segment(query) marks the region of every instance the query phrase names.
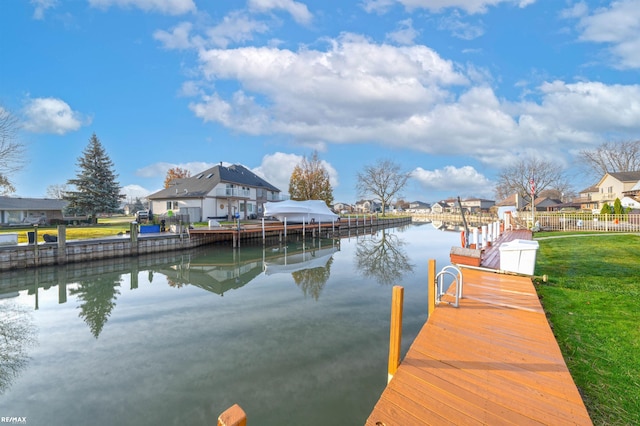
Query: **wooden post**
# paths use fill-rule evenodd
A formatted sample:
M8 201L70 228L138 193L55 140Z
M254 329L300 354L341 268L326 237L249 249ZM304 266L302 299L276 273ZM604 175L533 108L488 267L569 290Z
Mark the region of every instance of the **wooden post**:
M436 295L436 290L435 286L436 282L436 263L435 259L429 259L428 270L428 320L431 316L435 309Z
M217 426L247 426L247 420L246 415L244 411L238 404L234 404L234 405L226 410L218 417L218 421Z
M402 324L403 302L404 288L400 286L394 286L392 294L391 320L390 331L389 359L388 360L388 383L396 372L400 363L401 342L402 330Z
M265 227L264 220L264 216L261 220L262 230L262 235L263 247L266 243Z
M65 264L67 259L66 252L66 225L57 225L57 236L58 240L57 241L58 245L57 256L57 264Z
M33 224L34 240L34 263L36 266L39 265L39 260L38 239L38 226L36 223L34 226Z

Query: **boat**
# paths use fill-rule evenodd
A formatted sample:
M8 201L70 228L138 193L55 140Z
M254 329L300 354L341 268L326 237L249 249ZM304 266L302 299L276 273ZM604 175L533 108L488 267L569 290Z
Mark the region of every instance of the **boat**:
M298 201L289 200L277 202L266 202L264 209L264 216L269 217L273 217L282 222L293 223L329 223L339 220L339 216L330 210L324 201L320 200L314 200Z

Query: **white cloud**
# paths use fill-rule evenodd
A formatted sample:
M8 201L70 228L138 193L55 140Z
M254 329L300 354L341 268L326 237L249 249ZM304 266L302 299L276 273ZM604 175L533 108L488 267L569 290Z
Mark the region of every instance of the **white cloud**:
M300 24L308 24L312 21L313 17L305 4L291 0L249 0L248 5L251 11L267 12L273 10L283 10L289 13L296 22Z
M363 8L368 14L373 12L377 13L382 14L386 13L396 2L396 0L364 0L361 4Z
M608 85L598 82L582 82L571 84L559 81L545 83L538 88L543 95L541 104L523 103L517 106L520 112L520 125L524 131L539 133L539 139L547 139L551 142L592 142L596 133L634 133L640 130L640 85Z
M237 80L243 88L227 99L216 93L204 96L199 102L192 103L191 108L201 118L252 134L282 133L291 135L299 141L326 140L337 142L351 142L355 139L366 138L381 125L403 119L413 113L437 104L450 95L441 86L462 85L467 84L467 79L457 71L453 63L442 59L432 50L424 46L398 47L373 44L359 37L347 34L331 42L331 47L326 51L301 49L298 53L283 49L250 47L224 50L214 49L200 52L201 70L205 78L211 80ZM269 108L255 102L254 94L269 100Z
M155 31L153 35L154 39L160 41L166 49L187 49L193 47L192 41L190 39L190 33L192 28L192 24L188 22L183 22L172 28L171 32L160 30Z
M400 21L398 25L399 28L395 31L387 34L386 37L389 40L401 45L409 45L414 44L414 40L419 34L419 32L413 28L412 21L411 19L405 19L407 20Z
M125 201L135 201L136 197L142 199L154 192L143 187L135 184L127 185L122 187L121 193L126 196Z
M291 175L296 165L300 163L304 157L300 155L278 152L263 156L261 165L253 169L252 171L265 179L281 190L284 194L288 192L289 184ZM328 171L331 186L334 189L339 185L338 174L337 170L329 163L321 159L321 164Z
M471 166L465 166L458 168L451 166L446 166L442 169L432 170L426 170L420 167L416 168L412 173L412 178L416 180L423 188L431 190L445 191L451 194L459 194L462 196L468 196L491 197L495 184Z
M454 12L440 19L438 25L439 29L449 31L455 37L465 40L471 40L479 37L484 34L484 28L480 25L476 25L464 22L460 14L456 10Z
M58 2L57 0L31 0L30 3L35 6L33 16L34 19L39 20L44 20L44 15L47 9L53 8L57 6Z
M62 135L68 132L78 130L84 123L89 124L91 120L83 118L82 114L73 111L67 103L57 98L35 98L28 101L22 111L25 118L24 126L25 130L36 133L53 133Z
M417 9L426 9L435 12L441 12L446 9L457 9L464 10L467 14L485 13L489 7L496 6L502 3L514 4L522 8L534 3L536 0L396 0L406 8L410 10Z
M534 90L528 87L522 101L512 102L498 98L490 85L493 79L487 70L477 69L472 65L462 67L444 59L426 45L394 46L374 43L360 36L345 33L337 39L330 40L326 51L302 48L297 51L268 47L199 50L199 57L202 80L198 85L190 83L196 96L189 106L196 115L206 121L215 122L235 131L252 135L287 136L300 146L319 147L331 143L378 143L388 147L407 148L432 154L474 156L486 164L496 165L505 154L520 155L534 147L551 156L562 157L571 149L587 148L602 142L602 134L630 136L640 131L640 85L610 85L594 82L571 83L559 81L545 83ZM209 90L204 87L221 87L229 80L239 88L232 94Z
M193 0L88 0L91 6L103 9L107 9L112 6L124 8L137 8L146 12L156 12L169 15L179 15L196 11L196 6Z
M266 33L270 28L263 22L257 21L240 11L233 11L223 18L222 22L215 26L210 28L206 32L209 40L213 46L225 48L231 43L240 43L253 40L253 33Z
M640 68L640 2L636 0L622 0L612 2L608 8L598 8L591 15L586 15L586 6L578 5L569 10L564 12L563 17L580 17L578 27L581 31L580 40L588 42L603 43L609 45L609 50L617 66L626 69L633 69Z

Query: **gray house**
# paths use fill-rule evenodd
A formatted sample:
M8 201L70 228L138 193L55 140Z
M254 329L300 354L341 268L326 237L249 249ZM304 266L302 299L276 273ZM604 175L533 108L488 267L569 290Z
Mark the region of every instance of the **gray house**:
M223 166L221 163L192 177L173 180L169 187L148 196L153 214L162 215L170 211L175 214L189 214L191 222L204 221L208 219L230 219L238 213L241 219L245 219L262 216L264 209L264 204L269 201L282 201L281 191L265 180L241 165Z
M28 198L0 196L0 223L4 225L35 224L45 224L50 222L55 219L63 220L63 211L67 204L66 200L52 199Z

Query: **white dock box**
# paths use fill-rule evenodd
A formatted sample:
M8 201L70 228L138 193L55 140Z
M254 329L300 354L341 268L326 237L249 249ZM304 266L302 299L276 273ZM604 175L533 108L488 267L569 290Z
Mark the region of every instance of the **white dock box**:
M500 256L500 269L506 271L530 275L534 274L535 265L537 252L539 245L537 241L515 239L517 240L501 244L499 248Z

